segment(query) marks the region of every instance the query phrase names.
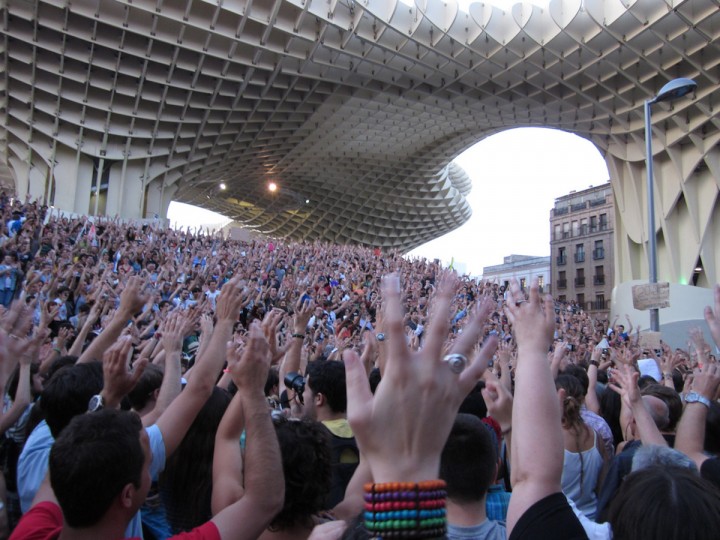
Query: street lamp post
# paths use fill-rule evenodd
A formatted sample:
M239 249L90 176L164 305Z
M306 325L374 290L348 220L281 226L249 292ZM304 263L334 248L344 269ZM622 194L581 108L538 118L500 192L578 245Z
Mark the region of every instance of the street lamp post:
M649 284L657 283L657 251L655 221L654 186L651 122L651 105L658 102L675 100L686 95L695 90L697 84L691 79L679 78L671 81L664 85L656 96L644 102L646 157L647 182L648 220L648 246L649 268ZM650 331L659 332L659 308L651 308L650 313Z

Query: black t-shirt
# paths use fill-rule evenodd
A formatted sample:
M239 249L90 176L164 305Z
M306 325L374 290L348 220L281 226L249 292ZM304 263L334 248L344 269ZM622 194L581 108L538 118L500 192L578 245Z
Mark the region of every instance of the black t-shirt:
M589 540L581 524L568 503L564 494L560 492L545 497L530 507L521 517L513 529L509 539L514 540L524 539L529 540Z

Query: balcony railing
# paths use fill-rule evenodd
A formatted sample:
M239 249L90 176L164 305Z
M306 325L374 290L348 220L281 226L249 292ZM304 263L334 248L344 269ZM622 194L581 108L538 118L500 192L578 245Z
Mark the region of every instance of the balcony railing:
M560 289L566 289L567 287L567 279L558 279L557 282L557 288Z
M595 260L604 259L605 255L604 254L604 248L598 248L593 250L593 259Z
M574 281L576 287L584 287L585 285L585 277L576 277Z
M575 262L577 263L581 263L585 261L585 253L583 252L577 252L579 253L575 253L574 258Z
M593 278L593 284L596 285L604 285L605 283L605 275L595 275Z
M566 256L557 256L556 259L557 265L564 265L567 263L567 259Z

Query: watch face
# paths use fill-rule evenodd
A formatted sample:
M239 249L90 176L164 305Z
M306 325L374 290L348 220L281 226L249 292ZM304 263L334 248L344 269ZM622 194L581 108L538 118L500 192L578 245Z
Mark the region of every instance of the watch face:
M96 411L103 408L102 407L103 405L101 396L100 395L96 395L91 398L89 402L88 409L90 411Z

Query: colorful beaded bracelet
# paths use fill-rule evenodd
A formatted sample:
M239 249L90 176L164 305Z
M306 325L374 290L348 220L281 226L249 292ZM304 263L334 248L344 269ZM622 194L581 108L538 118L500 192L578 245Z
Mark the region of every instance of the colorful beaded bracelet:
M445 506L447 494L445 481L435 480L417 483L401 482L392 482L380 484L365 484L365 528L374 538L382 540L393 538L424 539L443 538L446 532L446 513Z

